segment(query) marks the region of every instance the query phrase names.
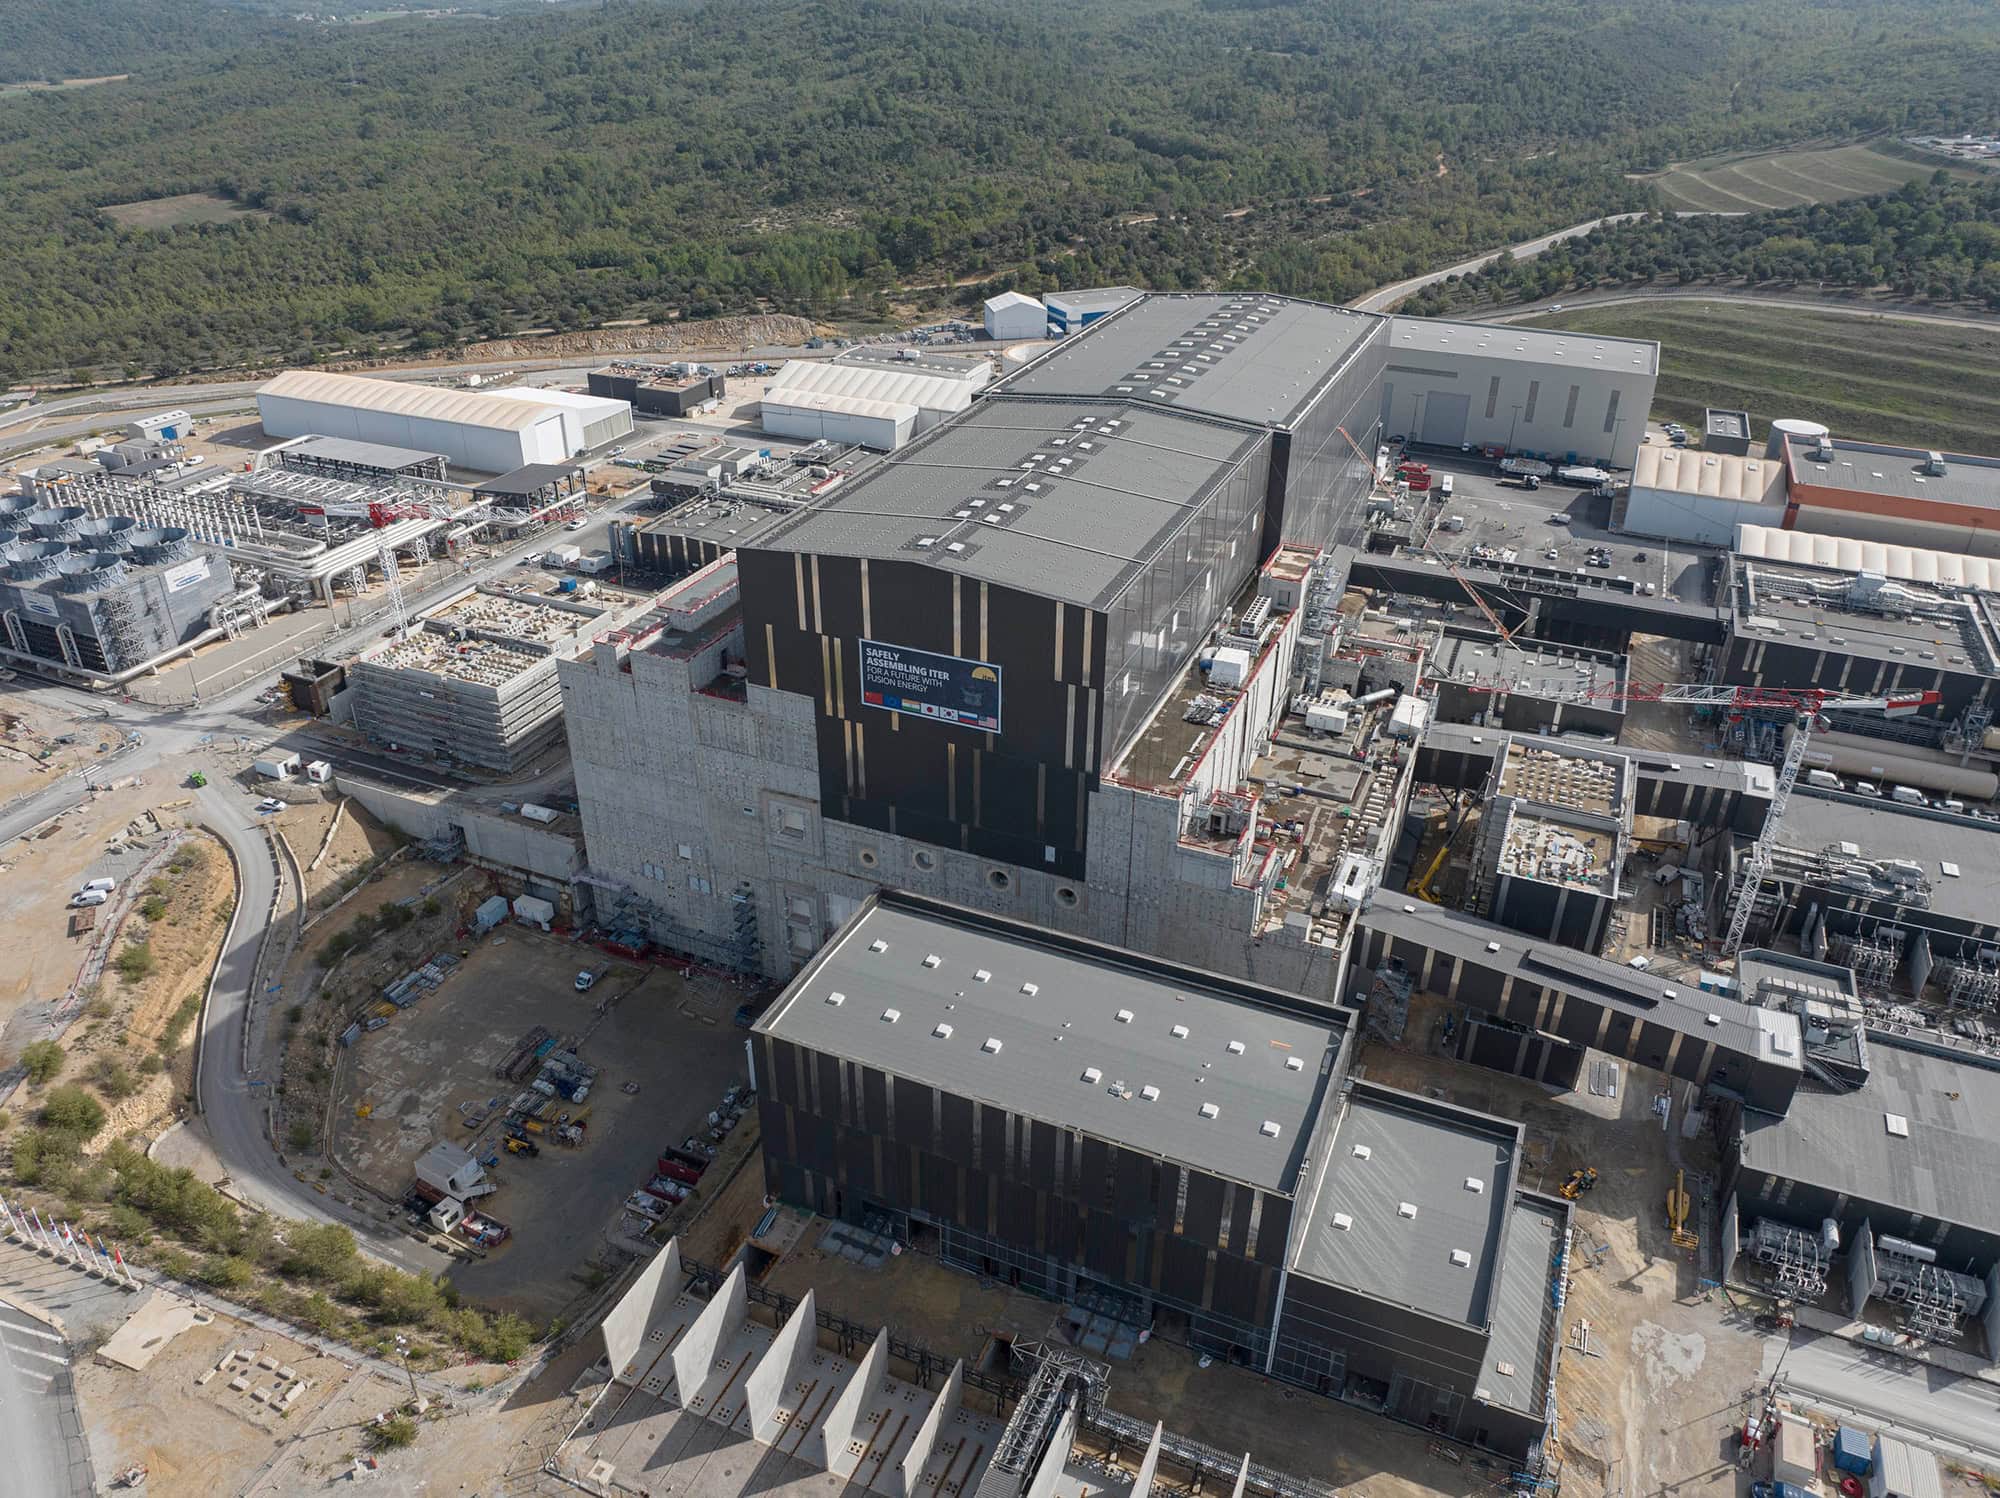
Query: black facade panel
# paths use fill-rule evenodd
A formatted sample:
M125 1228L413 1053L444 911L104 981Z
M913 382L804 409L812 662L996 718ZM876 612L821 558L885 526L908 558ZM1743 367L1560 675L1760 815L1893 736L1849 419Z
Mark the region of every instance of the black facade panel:
M1187 1176L1186 1206L1182 1226L1183 1235L1191 1241L1206 1246L1218 1246L1222 1238L1221 1214L1224 1185L1222 1181L1197 1170L1188 1170Z
M1201 1246L1185 1238L1168 1235L1160 1238L1159 1243L1162 1265L1159 1289L1162 1294L1189 1304L1201 1304L1207 1275L1208 1253Z
M1023 1162L1025 1179L1040 1191L1053 1191L1056 1179L1056 1159L1059 1133L1051 1124L1036 1120L1029 1124L1028 1135L1029 1157Z
M1249 1261L1218 1254L1215 1263L1214 1286L1211 1302L1213 1310L1253 1326L1269 1324L1269 1307L1264 1303L1267 1284L1273 1272Z
M1283 1267L1293 1210L1291 1199L1266 1193L1263 1197L1259 1233L1255 1257L1261 1263L1276 1267Z
M974 1162L972 1106L970 1099L948 1092L940 1093L941 1127L935 1148L939 1154L960 1165L969 1166Z
M1122 1218L1137 1223L1152 1224L1156 1218L1154 1190L1159 1165L1152 1158L1123 1149L1114 1151L1113 1194L1112 1208Z
M894 1126L888 1136L900 1144L920 1149L929 1149L934 1136L932 1108L933 1089L898 1076L891 1078Z
M1631 1015L1613 1012L1608 1014L1608 1019L1602 1032L1602 1038L1597 1044L1597 1048L1612 1056L1623 1057L1630 1041L1635 1021Z

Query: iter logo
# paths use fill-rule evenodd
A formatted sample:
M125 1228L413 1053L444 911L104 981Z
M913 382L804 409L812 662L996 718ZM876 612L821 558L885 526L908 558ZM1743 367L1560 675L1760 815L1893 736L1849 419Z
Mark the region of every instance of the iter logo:
M981 731L999 733L1001 723L1001 669L990 663L863 639L860 643L861 689L863 705Z

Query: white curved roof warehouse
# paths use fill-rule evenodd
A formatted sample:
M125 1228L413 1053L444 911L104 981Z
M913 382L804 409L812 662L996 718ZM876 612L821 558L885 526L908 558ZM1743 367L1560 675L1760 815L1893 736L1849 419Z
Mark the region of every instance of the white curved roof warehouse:
M814 438L826 436L889 450L948 416L967 409L991 373L985 361L949 366L938 360L902 360L858 350L856 356L823 361L793 359L787 363L770 384L762 400L762 428L772 435ZM853 401L871 403L875 414L849 431L827 430L826 416ZM886 413L890 406L911 412L906 430L894 430L899 421ZM822 397L837 398L831 406ZM861 408L847 407L858 416Z
M561 463L574 456L571 439L575 416L553 402L326 372L292 370L276 377L257 393L260 418L267 435L280 438L319 434L441 453L455 467L498 474L535 463Z
M1735 549L1746 558L1834 569L1851 573L1876 572L1889 579L2000 592L2000 559L1970 556L1908 546L1745 524L1739 528Z

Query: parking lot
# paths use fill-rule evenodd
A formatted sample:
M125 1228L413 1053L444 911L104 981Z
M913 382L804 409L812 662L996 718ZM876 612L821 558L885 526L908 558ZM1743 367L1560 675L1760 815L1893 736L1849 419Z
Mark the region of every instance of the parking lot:
M544 1325L585 1289L581 1276L622 1225L620 1204L651 1177L657 1151L697 1131L729 1085L747 1080L742 1035L730 1022L740 996L733 984L608 959L593 949L511 926L478 943L442 986L342 1053L333 1111L333 1147L342 1164L380 1191L399 1198L411 1186L414 1161L440 1138L476 1151L501 1189L475 1204L513 1229L510 1239L450 1276L468 1297ZM528 1083L496 1079L495 1069L537 1025L562 1042L575 1036L578 1057L600 1070L584 1103L560 1108L585 1124L583 1144L566 1148L542 1133L534 1157L503 1152L505 1107ZM575 973L586 966L601 974L588 994L575 991Z

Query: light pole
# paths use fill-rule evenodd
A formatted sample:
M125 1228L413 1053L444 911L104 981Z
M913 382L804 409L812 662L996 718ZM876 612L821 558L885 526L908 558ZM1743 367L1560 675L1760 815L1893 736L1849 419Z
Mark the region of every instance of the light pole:
M397 1333L395 1339L397 1353L408 1380L412 1401L414 1404L419 1396L414 1380L414 1375L409 1366L409 1343L406 1335Z

